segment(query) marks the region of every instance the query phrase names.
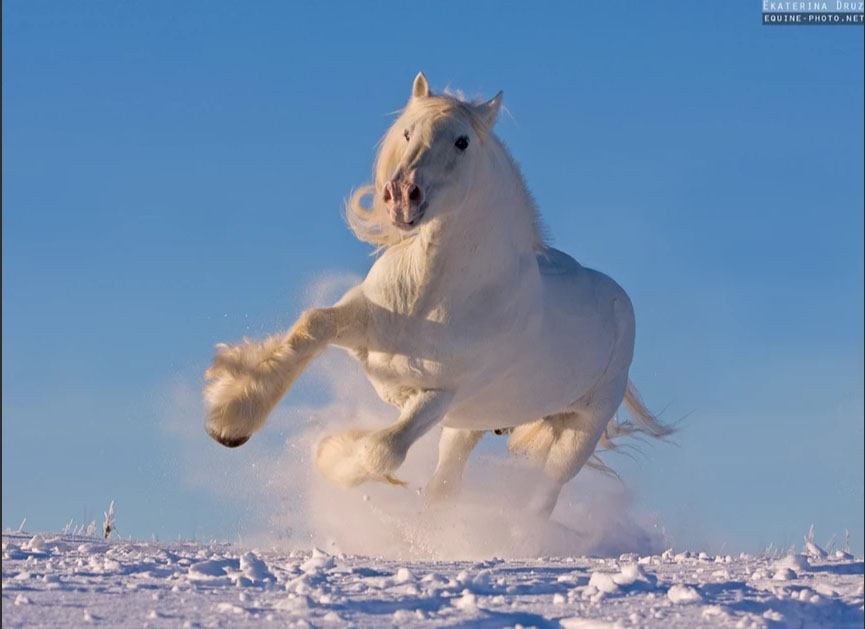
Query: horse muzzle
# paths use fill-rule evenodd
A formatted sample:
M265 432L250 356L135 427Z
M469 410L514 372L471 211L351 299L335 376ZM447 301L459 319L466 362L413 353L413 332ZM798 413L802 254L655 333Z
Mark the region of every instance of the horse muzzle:
M395 180L387 181L384 187L383 194L383 200L387 207L392 224L399 229L409 231L417 227L423 216L427 206L423 189L413 181Z
M404 231L409 231L416 228L420 224L425 212L426 206L425 202L421 207L410 211L389 210L389 214L391 219L391 223L396 227Z

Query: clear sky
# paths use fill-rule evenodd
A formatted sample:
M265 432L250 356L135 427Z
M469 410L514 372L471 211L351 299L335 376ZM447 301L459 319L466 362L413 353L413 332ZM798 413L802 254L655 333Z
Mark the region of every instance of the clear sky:
M647 445L636 459L608 457L640 500L683 543L705 540L743 550L796 543L814 522L820 542L849 528L854 550L863 551L863 27L762 27L759 1L658 3L398 2L3 2L2 233L2 526L58 531L67 521L96 519L114 498L122 535L233 538L245 521L242 505L204 491L182 473L177 421L207 458L230 475L235 455L206 438L196 392L216 342L267 334L292 323L316 279L330 273L366 273L371 248L355 240L340 217L344 197L369 177L376 142L407 98L415 72L423 69L435 90L451 86L475 97L503 90L508 111L496 129L522 166L555 245L619 280L635 302L639 330L632 375L648 404L670 421L686 416L675 446ZM281 436L266 429L254 440L279 448ZM315 387L301 382L292 395L316 399ZM178 410L176 396L194 399Z

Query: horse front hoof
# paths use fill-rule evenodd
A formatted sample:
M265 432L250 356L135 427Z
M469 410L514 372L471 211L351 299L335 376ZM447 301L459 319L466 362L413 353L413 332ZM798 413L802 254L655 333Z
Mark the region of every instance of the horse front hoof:
M406 483L394 477L393 473L405 459L405 453L397 451L389 440L385 431L372 432L358 429L349 429L338 434L326 437L319 442L316 454L316 464L320 472L331 481L343 487L354 487L368 481L375 481L405 487Z
M348 488L356 486L370 479L370 475L361 462L361 441L369 432L351 429L339 434L325 437L319 442L316 453L316 466L324 477L338 485Z
M393 485L405 488L408 487L408 483L399 479L395 478L392 474L386 474L383 478L384 482Z
M249 440L250 436L229 437L222 434L208 426L206 429L207 434L216 441L222 445L229 448L235 448L244 444Z

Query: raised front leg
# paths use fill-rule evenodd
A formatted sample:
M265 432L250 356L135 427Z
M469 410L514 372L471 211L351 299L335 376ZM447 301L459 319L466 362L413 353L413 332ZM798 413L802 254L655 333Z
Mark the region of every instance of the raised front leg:
M485 432L444 427L440 438L438 463L433 476L424 490L425 497L430 500L437 500L446 498L456 493L466 464L469 456Z
M444 417L454 396L450 391L422 390L411 395L403 406L399 419L393 426L377 431L365 431L350 429L339 434L326 437L319 443L316 456L317 467L326 478L345 487L352 487L371 480L400 485L405 484L394 478L392 474L403 462L410 446Z
M308 364L330 344L350 347L362 339L366 323L364 300L354 288L335 307L310 309L304 312L292 328L287 333L275 335L261 342L248 341L234 346L220 344L212 365L205 373L204 399L207 410L206 431L213 439L228 447L236 447L243 444L256 432L262 428L268 415Z

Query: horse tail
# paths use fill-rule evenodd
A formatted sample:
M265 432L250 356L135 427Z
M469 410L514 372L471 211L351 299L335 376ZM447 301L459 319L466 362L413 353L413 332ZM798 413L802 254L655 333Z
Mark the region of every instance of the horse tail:
M655 438L662 438L668 436L673 432L673 428L660 422L657 417L648 410L644 404L638 391L632 382L628 380L623 402L627 409L629 414L635 425L635 431L641 432Z
M601 449L608 450L616 450L620 445L617 439L638 433L642 433L657 439L663 439L674 432L674 428L659 421L657 417L647 409L633 383L628 380L624 397L622 403L628 411L628 419L623 420L616 414L609 421L602 434L598 444ZM596 452L587 465L614 476L618 476L615 471L605 465Z

